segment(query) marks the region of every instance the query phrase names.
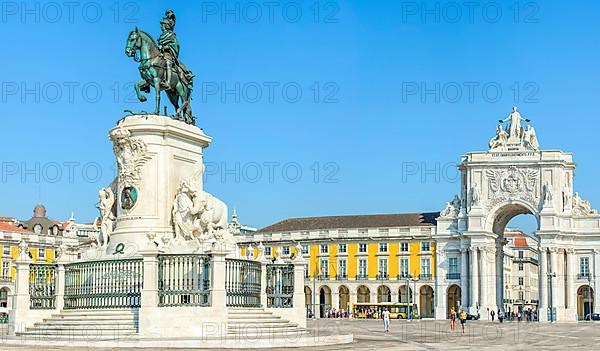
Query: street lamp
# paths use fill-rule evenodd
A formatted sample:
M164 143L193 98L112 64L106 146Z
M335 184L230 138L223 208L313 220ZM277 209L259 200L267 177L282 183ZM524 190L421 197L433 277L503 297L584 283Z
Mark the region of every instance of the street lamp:
M554 321L553 304L553 300L552 302L553 297L552 292L552 279L557 275L553 272L548 272L547 275L549 287L549 294L548 292L549 300L549 310L548 310L550 318L549 317L550 322Z

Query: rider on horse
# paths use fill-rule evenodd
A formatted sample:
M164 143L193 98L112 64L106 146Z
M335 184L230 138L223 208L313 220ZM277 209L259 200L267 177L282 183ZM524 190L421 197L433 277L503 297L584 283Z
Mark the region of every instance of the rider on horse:
M174 63L178 74L178 75L183 83L191 89L194 75L183 63L178 60L180 46L175 33L173 32L176 22L175 13L170 9L165 12L165 16L160 23L162 32L158 39L158 45L165 60L167 67L165 81L167 85L171 80L172 67Z

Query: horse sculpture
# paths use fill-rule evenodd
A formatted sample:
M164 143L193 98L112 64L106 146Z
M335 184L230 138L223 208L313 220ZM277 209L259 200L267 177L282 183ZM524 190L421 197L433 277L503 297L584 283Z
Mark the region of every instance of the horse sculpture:
M141 78L135 85L135 89L137 97L142 103L148 99L141 92L149 93L152 86L155 90L155 109L154 113L158 115L160 112L160 95L161 91L165 91L175 110L174 118L189 124L195 124L195 118L192 114L191 104L190 106L192 81L184 82L180 70L176 65L170 69L173 71L167 75L167 63L161 52L152 37L147 33L136 28L128 36L125 52L128 57L133 57L134 61L139 62L139 69Z

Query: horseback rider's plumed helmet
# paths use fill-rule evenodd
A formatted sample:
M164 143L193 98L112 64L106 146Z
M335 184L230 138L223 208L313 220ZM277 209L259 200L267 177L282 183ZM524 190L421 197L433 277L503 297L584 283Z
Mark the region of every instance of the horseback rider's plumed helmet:
M176 19L175 14L172 9L167 9L169 10L166 10L164 18L162 19L160 23L166 25L167 29L169 30L173 30L175 26L176 22Z

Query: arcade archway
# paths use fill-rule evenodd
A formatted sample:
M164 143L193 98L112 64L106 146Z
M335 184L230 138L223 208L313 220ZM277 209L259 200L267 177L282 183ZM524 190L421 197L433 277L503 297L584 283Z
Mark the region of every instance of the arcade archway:
M577 291L577 316L579 320L584 320L587 315L594 312L594 289L590 287L590 286L586 284L579 287Z
M331 310L331 290L328 286L324 286L320 288L319 293L319 314L321 318L326 317L327 311Z
M432 287L428 285L425 285L420 288L419 292L420 298L420 305L419 305L421 317L426 318L434 318L434 292Z
M391 302L391 293L390 289L386 286L383 285L378 287L377 296L378 296L377 301L379 303L387 302Z
M363 285L362 285L357 288L357 302L362 303L369 303L370 301L370 292L369 288Z
M458 314L461 306L461 290L459 286L455 284L452 284L448 289L447 293L447 297L448 301L447 300L448 316L450 313L452 306Z
M399 289L399 293L398 297L400 303L406 303L413 302L413 293L411 288L406 286L407 285L401 285Z
M347 287L343 285L338 288L339 297L339 309L348 311L350 306L350 295L348 287Z

